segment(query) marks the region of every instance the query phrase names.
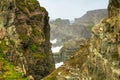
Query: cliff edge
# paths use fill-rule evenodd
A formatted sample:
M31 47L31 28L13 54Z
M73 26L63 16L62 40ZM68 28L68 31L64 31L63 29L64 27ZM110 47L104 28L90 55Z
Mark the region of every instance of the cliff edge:
M49 20L48 13L44 8L40 6L37 0L1 0L0 3L0 79L3 80L16 80L20 79L20 80L28 76L29 78L29 76L33 79L38 80L50 73L54 68L54 61L51 53L50 34L50 27L48 22Z
M118 0L109 0L108 13L108 18L106 18L100 21L100 23L99 23L92 28L92 32L93 32L91 39L87 42L86 43L84 46L74 53L74 55L69 58L68 61L66 61L64 65L61 66L61 67L54 71L49 75L42 80L120 80L120 5L120 1Z

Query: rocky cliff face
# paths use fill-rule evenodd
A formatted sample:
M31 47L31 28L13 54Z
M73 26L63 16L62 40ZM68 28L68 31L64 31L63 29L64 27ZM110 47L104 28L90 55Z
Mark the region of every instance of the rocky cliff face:
M36 1L38 0L1 0L0 3L0 64L0 77L1 79L10 80L10 78L14 79L18 79L20 78L16 76L15 78L12 74L12 73L17 72L23 73L21 74L24 76L30 76L34 78L36 80L38 80L50 73L54 68L54 63L53 58L51 53L50 37L50 29L48 21L49 19L47 11L42 7L40 7L38 2ZM8 68L8 70L5 70L4 67L10 67L10 65L14 67L12 68ZM10 74L6 74L7 72L11 72L11 75ZM17 75L17 73L13 74L16 75ZM13 72L10 71L14 70L13 71Z
M119 4L120 6L120 1L118 0L109 0L108 13L109 17L105 19L101 20L101 22L96 25L92 28L92 32L93 32L91 39L83 46L85 47L80 48L74 55L70 57L68 61L65 62L65 64L56 70L51 74L45 78L43 79L46 80L83 80L120 80L120 25L120 9Z
M105 9L97 9L99 10L95 10L89 11L81 17L80 18L76 18L72 23L67 19L61 19L59 18L55 20L51 21L50 20L51 34L51 38L53 41L56 37L57 41L57 43L55 44L53 44L53 46L57 46L62 44L66 41L70 40L71 39L79 38L84 37L82 38L89 39L91 36L91 28L102 19L106 17L107 17L107 10ZM67 33L66 31L67 29Z
M87 13L81 17L79 18L75 18L75 23L78 24L88 25L92 25L92 26L96 24L103 18L107 18L108 13L107 15L108 12L107 9L99 9L95 10L87 11Z
M83 39L79 39L81 40L69 40L64 43L62 48L61 49L59 53L61 55L59 55L61 60L59 61L65 62L72 54L78 50L80 49L78 48L80 48L85 44L85 40Z
M54 56L55 62L66 61L67 58L73 53L81 47L81 43L83 45L85 41L89 39L91 37L92 31L91 33L91 28L103 18L107 17L107 9L100 9L96 10L88 11L86 14L79 18L77 18L72 22L71 22L67 19L61 19L59 18L55 20L51 21L50 20L51 33L50 31L51 35L51 40L57 39L57 42L51 45L54 46L52 47L59 46L63 45L63 47L60 51L59 53L54 54Z

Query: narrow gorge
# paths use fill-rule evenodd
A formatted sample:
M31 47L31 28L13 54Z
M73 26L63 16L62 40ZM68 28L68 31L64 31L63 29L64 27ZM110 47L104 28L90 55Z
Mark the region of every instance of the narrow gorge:
M1 0L0 3L0 80L120 80L120 0L109 0L108 11L104 9L92 11L88 11L84 16L80 18L76 18L74 23L71 26L71 22L68 20L64 20L58 19L49 23L49 18L47 10L43 7L41 7L40 3L36 0ZM58 59L58 54L52 54L52 47L60 46L60 55L62 55L62 58ZM61 62L63 60L64 64L55 70L55 62ZM51 34L52 42L57 44L50 43L50 30L55 36ZM50 24L51 25L55 26L50 29ZM66 26L62 26L62 24L67 24ZM60 24L56 26L56 22ZM77 27L75 28L72 27Z
M120 1L118 0L109 0L108 11L108 18L105 18L103 19L97 24L92 28L92 35L91 39L86 42L84 46L77 51L60 67L54 71L49 75L42 80L120 80Z

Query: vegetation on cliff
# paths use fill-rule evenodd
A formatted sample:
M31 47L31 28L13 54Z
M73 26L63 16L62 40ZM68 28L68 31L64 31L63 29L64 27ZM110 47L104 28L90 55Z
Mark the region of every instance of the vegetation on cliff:
M54 71L49 75L42 80L120 80L120 25L120 19L119 21L120 15L120 6L117 5L120 5L120 1L118 0L109 0L108 13L108 18L106 18L102 19L99 23L92 28L92 36L90 40L84 46L74 53L74 55L69 58L68 61L65 62L65 64L61 66L61 67Z
M40 6L37 0L1 0L0 3L0 79L11 80L20 80L33 79L38 80L50 73L50 72L54 70L54 62L51 51L50 37L50 33L49 20L48 14L44 7L40 7Z

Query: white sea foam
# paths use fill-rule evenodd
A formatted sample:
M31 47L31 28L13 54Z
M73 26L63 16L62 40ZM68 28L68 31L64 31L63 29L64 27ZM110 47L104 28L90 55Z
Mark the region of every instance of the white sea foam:
M57 39L53 39L55 40L50 40L51 43L54 44L57 42Z
M59 62L61 63L56 63L55 66L56 69L60 67L60 66L64 64L63 62Z
M52 53L58 53L63 46L58 46L56 47L52 47Z

